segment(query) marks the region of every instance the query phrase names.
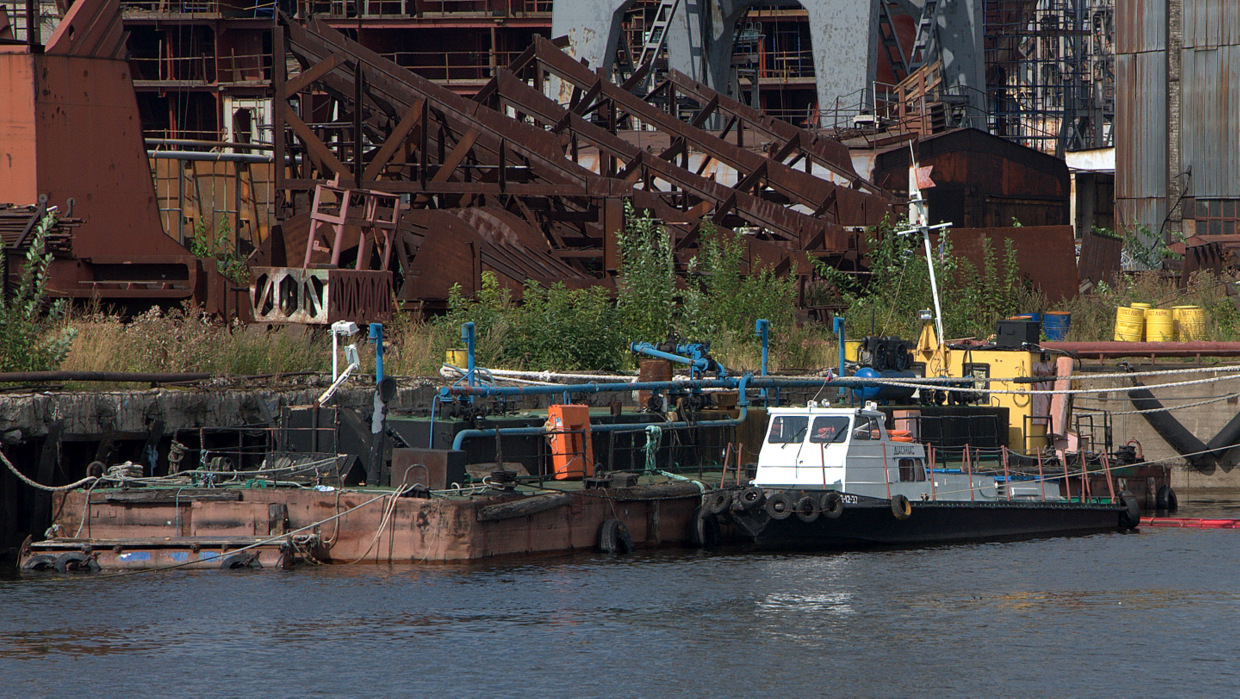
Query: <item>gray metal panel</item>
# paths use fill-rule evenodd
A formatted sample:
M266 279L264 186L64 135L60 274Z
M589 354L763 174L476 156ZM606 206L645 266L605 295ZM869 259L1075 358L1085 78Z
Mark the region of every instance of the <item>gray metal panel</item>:
M1149 51L1166 50L1166 0L1118 0L1115 7L1116 52L1122 54L1128 54Z
M1116 226L1117 230L1135 232L1138 226L1144 226L1152 235L1160 231L1167 212L1166 198L1116 199Z
M1183 47L1209 48L1240 44L1240 3L1235 0L1183 0Z
M1226 46L1219 48L1182 51L1181 166L1193 166L1190 194L1203 197L1220 197L1233 198L1240 195L1240 46Z
M1116 59L1116 111L1115 134L1116 158L1116 198L1135 198L1166 196L1166 159L1167 137L1166 108L1167 101L1166 52L1119 55Z

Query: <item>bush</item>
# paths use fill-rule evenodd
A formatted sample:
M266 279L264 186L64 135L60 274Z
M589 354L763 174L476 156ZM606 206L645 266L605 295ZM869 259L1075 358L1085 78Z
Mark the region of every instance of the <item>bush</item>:
M0 371L34 371L51 370L59 367L69 352L77 331L71 327L53 328L55 321L66 313L67 305L63 298L53 302L44 313L47 297L46 286L48 269L52 260L52 253L46 251L46 238L55 220L54 214L48 214L36 225L15 292L10 299L0 292Z

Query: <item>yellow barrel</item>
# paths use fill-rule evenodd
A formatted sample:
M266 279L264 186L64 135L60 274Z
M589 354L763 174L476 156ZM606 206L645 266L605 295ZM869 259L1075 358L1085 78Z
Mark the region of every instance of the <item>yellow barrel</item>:
M1152 305L1149 303L1139 302L1135 302L1129 305L1132 308L1144 310L1152 308Z
M1169 342L1174 340L1174 317L1171 309L1151 308L1145 310L1145 340L1151 342Z
M1151 303L1135 302L1128 307L1141 311L1142 315L1142 328L1141 337L1139 337L1137 341L1147 340L1145 329L1144 312L1152 307Z
M858 362L858 355L862 342L861 340L845 340L845 360L851 362Z
M446 350L446 363L459 368L463 368L467 366L468 360L468 350L463 348L457 349L455 348Z
M1118 341L1137 342L1141 341L1144 322L1144 314L1142 310L1121 306L1117 308L1114 339Z
M1205 324L1204 311L1200 307L1192 305L1185 305L1172 308L1177 340L1182 341L1191 341L1203 339L1205 332Z

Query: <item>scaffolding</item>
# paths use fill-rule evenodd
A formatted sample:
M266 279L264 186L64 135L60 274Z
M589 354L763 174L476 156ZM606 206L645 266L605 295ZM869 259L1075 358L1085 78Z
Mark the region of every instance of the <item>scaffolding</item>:
M1114 103L1114 0L984 0L986 30L985 49L989 128L993 134L1060 157L1067 151L1106 147L1113 145Z

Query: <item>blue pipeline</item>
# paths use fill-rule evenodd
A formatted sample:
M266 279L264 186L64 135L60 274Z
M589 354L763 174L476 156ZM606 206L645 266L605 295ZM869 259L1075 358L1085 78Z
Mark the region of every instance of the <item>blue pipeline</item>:
M686 429L694 427L718 427L739 426L745 422L749 405L745 390L748 382L753 377L746 375L737 379L724 379L672 382L645 382L641 384L599 384L599 386L617 385L624 387L617 390L655 390L654 386L673 384L732 382L738 385L738 417L692 423L684 421L657 423L660 429L669 430ZM522 427L518 428L467 429L457 433L452 444L452 450L460 450L464 441L470 438L502 436L539 436L549 433L544 427ZM591 426L591 432L644 432L649 425L648 423L614 423L614 424ZM483 388L511 388L509 387L479 387ZM538 386L528 388L551 388Z

